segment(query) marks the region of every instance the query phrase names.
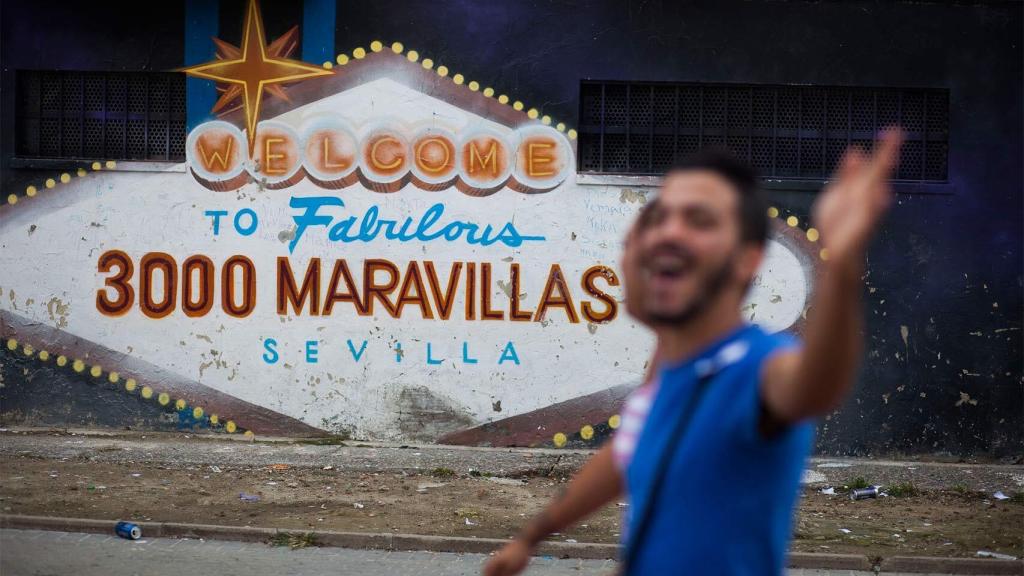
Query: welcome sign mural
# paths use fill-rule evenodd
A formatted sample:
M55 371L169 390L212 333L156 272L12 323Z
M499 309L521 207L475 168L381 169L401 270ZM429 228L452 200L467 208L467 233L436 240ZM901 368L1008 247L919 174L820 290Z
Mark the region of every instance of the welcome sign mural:
M366 439L537 445L593 440L616 426L620 399L640 380L650 354L651 336L624 314L617 263L622 235L650 192L614 185L577 183L573 130L446 70L398 44L358 49L330 69L283 58L279 45L265 39L256 3L249 4L241 46L222 45L220 59L185 71L221 83L220 118L194 127L186 142L186 164L161 171L101 170L63 181L0 209L2 316L6 353L61 368L126 395L140 406L155 405L189 427L262 434L342 433ZM777 219L775 237L746 308L752 320L775 330L798 327L813 284L814 236Z

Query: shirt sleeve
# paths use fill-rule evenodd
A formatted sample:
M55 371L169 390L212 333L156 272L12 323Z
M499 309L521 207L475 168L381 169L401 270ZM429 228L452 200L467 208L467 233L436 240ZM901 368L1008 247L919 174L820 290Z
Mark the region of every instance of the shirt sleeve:
M754 363L752 368L756 371L752 378L746 380L747 384L740 395L741 403L740 414L743 440L748 444L759 445L774 443L791 434L793 428L799 424L785 425L770 437L765 437L760 430L761 420L765 415L765 406L762 391L761 377L765 363L778 354L798 350L802 347L802 342L794 335L785 332L781 332L768 336L767 352L762 355L758 362Z

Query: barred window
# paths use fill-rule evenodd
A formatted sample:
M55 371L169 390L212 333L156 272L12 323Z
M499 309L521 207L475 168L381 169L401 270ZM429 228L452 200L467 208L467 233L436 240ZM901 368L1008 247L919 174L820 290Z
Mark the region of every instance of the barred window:
M96 72L19 70L16 75L15 155L25 158L92 159L183 161L186 134L185 79L183 74L162 72Z
M912 182L943 182L947 181L949 100L948 90L941 89L679 83L585 81L581 82L578 152L578 167L581 172L604 174L661 174L676 157L707 147L725 147L747 160L767 179L821 179L829 177L843 151L850 143L870 147L879 129L895 124L903 125L906 135L897 179Z

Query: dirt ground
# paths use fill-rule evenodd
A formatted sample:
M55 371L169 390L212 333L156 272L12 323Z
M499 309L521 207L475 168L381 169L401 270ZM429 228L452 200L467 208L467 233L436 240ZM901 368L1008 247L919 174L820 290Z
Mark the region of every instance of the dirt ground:
M501 538L511 537L526 518L537 512L560 488L565 478L532 477L520 479L457 475L445 468L422 474L341 472L331 469L289 467L283 464L257 467L116 463L69 459L64 461L22 456L0 457L0 509L6 514L15 514L255 526L307 531L327 530L410 533ZM959 489L923 491L916 495L852 502L839 489L833 497L808 488L801 502L793 549L808 552L856 553L871 556L916 555L943 556L974 556L979 549L1024 556L1024 504L1020 495L1000 502L985 494ZM553 539L587 542L617 542L623 503L605 508L582 525Z

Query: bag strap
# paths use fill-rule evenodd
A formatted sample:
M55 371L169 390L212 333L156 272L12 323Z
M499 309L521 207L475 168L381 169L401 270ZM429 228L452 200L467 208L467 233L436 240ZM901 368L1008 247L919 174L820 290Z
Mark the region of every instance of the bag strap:
M636 519L628 542L623 555L623 568L620 574L629 574L639 548L643 543L650 526L654 510L667 474L668 468L706 390L718 371L711 371L699 377L690 401L680 415L672 429L665 447L660 456L654 474L650 493L640 514Z

